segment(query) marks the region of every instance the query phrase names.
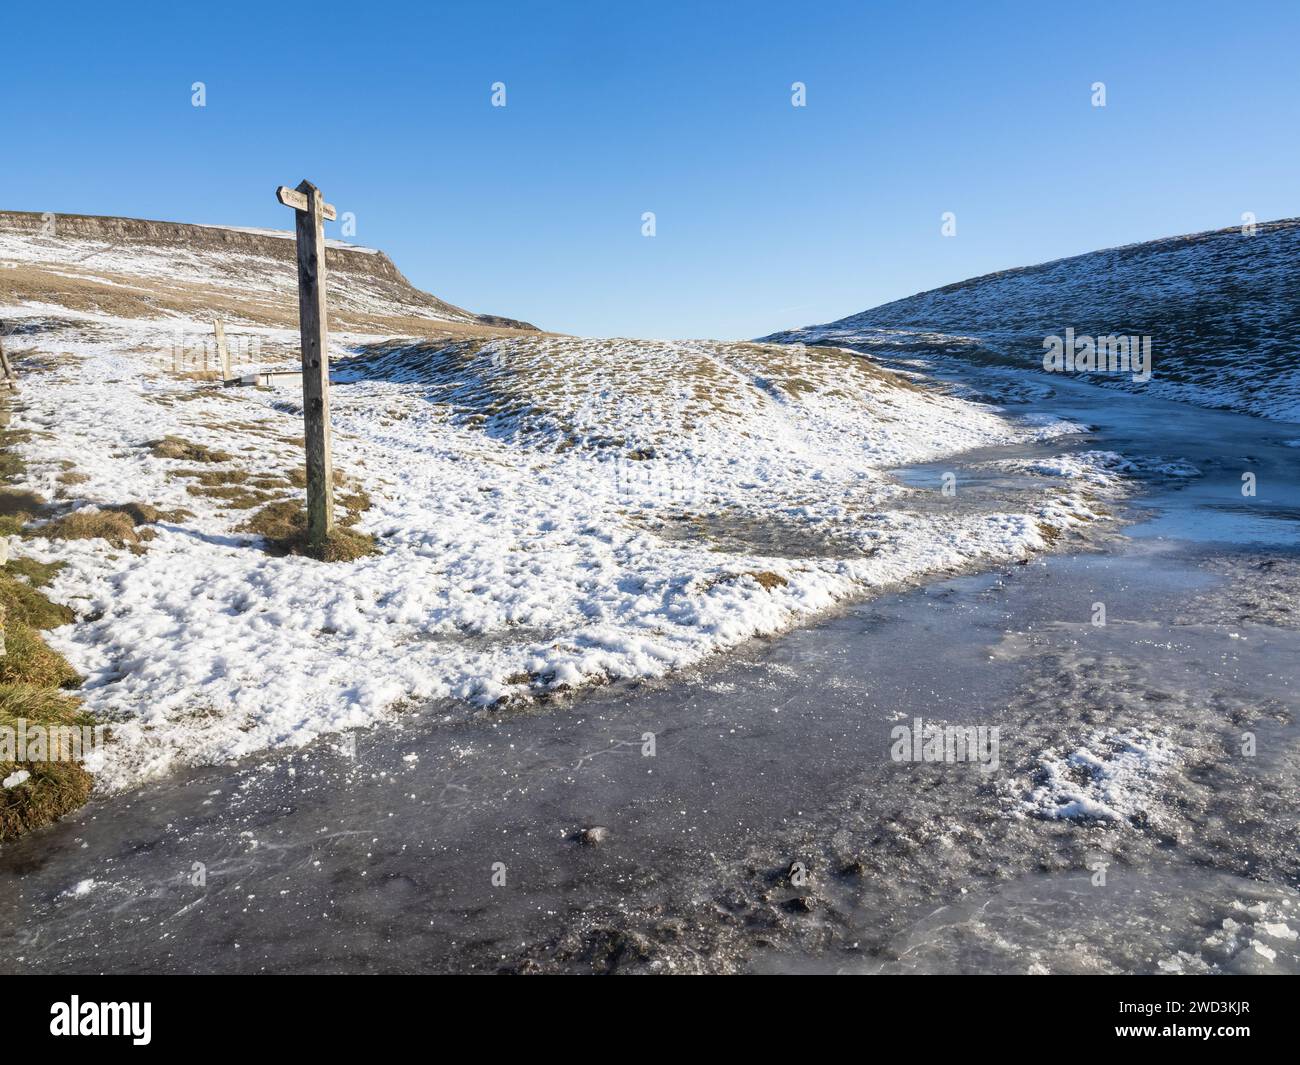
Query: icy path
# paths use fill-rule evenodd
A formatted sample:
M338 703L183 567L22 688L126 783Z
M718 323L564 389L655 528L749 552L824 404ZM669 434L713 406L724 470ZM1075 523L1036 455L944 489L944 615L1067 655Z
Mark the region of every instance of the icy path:
M1297 662L1300 658L1298 482L1290 440L1300 428L1083 389L1050 398L1051 409L1100 428L1077 445L1188 463L1202 475L1172 478L1150 463L1126 538L1112 533L1082 554L1057 555L878 598L672 678L613 685L535 711L487 710L465 719L445 704L406 716L403 724L250 759L237 768L204 767L92 805L62 824L0 852L0 893L15 915L0 933L0 966L10 971L666 971L761 969L1054 972L1298 972L1295 827L1300 810ZM933 723L1000 726L999 768L893 761L891 730L918 717ZM1120 818L1052 814L1039 800L1048 769L1086 751L1094 759L1070 786L1105 799ZM1018 488L993 466L997 450L953 463L965 493L993 502ZM1020 462L1053 458L1051 447L1011 444L1000 458ZM597 824L611 831L599 848L575 842L576 831ZM1259 474L1259 496L1240 496L1241 464ZM1164 752L1162 759L1124 760L1139 741ZM934 468L901 471L909 482L934 484ZM808 867L807 884L796 887L786 874L795 861ZM1256 736L1256 755L1238 756L1245 731ZM1105 627L1091 624L1096 601L1109 609Z

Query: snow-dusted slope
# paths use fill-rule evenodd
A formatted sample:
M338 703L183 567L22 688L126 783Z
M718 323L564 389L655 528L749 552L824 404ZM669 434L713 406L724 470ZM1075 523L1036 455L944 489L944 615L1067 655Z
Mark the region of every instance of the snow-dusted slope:
M51 306L119 317L150 318L182 317L221 318L229 324L287 328L295 326L298 300L293 232L159 222L127 218L0 212L0 303L12 306ZM462 310L413 287L382 252L331 239L327 248L327 275L332 326L355 332L421 335L479 335L511 329L533 330L528 324Z
M1235 228L1137 244L975 278L884 305L832 323L772 335L773 341L841 344L881 354L946 355L1001 361L1041 372L1045 337L1064 336L1069 327L1079 336L1151 336L1154 375L1144 384L1123 373L1089 373L1087 379L1098 384L1137 389L1206 406L1229 408L1283 420L1300 420L1300 219L1260 224L1253 236Z

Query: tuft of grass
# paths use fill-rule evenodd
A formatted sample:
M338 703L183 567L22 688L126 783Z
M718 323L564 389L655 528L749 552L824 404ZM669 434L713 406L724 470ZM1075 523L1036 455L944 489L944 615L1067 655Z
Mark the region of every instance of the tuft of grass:
M174 476L196 479L201 486L216 486L242 484L248 480L249 475L246 470L239 468L217 470L189 469L182 469L174 471Z
M24 522L29 520L46 506L46 499L33 491L14 489L0 489L0 517L16 518Z
M37 530L43 536L60 539L104 539L117 548L139 544L141 539L130 516L120 511L104 510L93 507L87 507L72 512Z
M68 470L59 474L57 480L60 485L69 486L85 483L90 480L89 475L75 470Z
M286 475L288 480L293 487L305 489L307 484L306 475L306 470L304 466L298 466L291 469ZM331 476L335 487L341 487L345 480L344 475L336 468Z
M141 542L154 539L155 530L136 528L161 522L179 522L191 516L191 512L182 508L163 510L150 504L139 502L86 507L76 510L34 530L37 535L60 539L103 539L116 547L137 547Z
M0 780L6 779L21 769L29 774L27 779L13 787L0 789L0 842L7 841L51 823L85 803L89 797L93 783L91 775L78 763L67 761L20 762L0 758ZM23 684L0 683L0 728L8 728L18 735L20 722L44 727L93 725L93 720L85 714L77 700L59 692Z
M297 501L282 501L265 506L240 526L239 530L258 534L264 538L269 548L275 553L302 555L326 562L353 561L379 552L375 537L348 529L340 522L322 545L312 545L307 540L305 507Z
M17 454L5 451L0 453L0 478L10 480L19 477L25 469L25 464Z
M32 627L15 618L8 618L5 622L4 632L5 654L0 656L0 684L20 683L48 689L74 688L80 686L82 679L64 658L46 646Z
M146 445L154 456L159 458L174 459L196 462L218 463L229 461L233 456L229 453L189 441L177 436L170 435Z
M305 509L302 504L295 501L281 501L265 506L238 527L238 531L252 532L262 536L270 542L288 539L305 531L306 521Z
M372 507L372 499L364 489L357 490L340 496L336 499L337 504L343 509L344 513L339 522L342 526L349 527L355 524L364 512Z
M770 591L775 588L788 586L788 580L780 575L770 571L747 571L739 573L730 573L721 575L708 580L702 585L702 590L706 591L721 584L737 581L747 577L752 579L766 590Z
M12 558L3 566L3 572L8 575L25 579L32 586L38 588L45 586L67 565L62 562L42 563L30 558Z
M76 617L68 607L53 602L47 598L33 585L12 576L7 563L4 574L0 576L0 610L10 623L17 621L37 630L48 629L71 623Z
M214 486L192 485L186 489L192 494L204 497L219 499L230 509L251 509L267 503L276 498L274 494L256 490L239 485L220 485Z
M373 536L339 526L330 533L323 545L317 547L303 543L301 553L325 562L348 562L379 553L377 542Z
M160 522L179 522L193 515L190 511L180 508L164 510L150 504L138 502L129 502L102 506L102 510L123 514L130 519L133 525L152 524Z

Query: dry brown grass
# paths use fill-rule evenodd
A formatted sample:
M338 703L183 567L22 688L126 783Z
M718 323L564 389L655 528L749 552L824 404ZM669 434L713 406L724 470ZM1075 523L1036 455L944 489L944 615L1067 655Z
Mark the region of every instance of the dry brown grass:
M247 470L239 468L213 470L193 469L182 469L174 471L173 476L193 479L198 481L200 485L211 486L242 484L248 480L249 474Z
M40 593L38 584L22 579L18 575L24 572L23 562L28 560L11 560L5 566L0 578L0 615L11 624L17 621L39 631L71 623L74 619L74 614L68 607L53 602ZM47 577L41 583L47 583Z
M103 539L118 548L141 543L132 519L124 513L91 507L74 511L35 531L41 535L54 539Z
M265 506L239 527L239 531L256 533L264 538L269 549L276 553L302 555L326 562L351 561L377 553L379 548L374 537L347 528L348 518L355 522L357 516L350 513L341 520L324 545L311 545L307 539L305 506L298 501L282 501Z
M10 489L0 489L0 516L9 517L23 517L26 521L42 510L46 504L46 500L37 493L28 490Z
M49 824L83 804L91 794L92 778L82 766L72 761L17 761L0 758L0 779L5 779L18 770L24 770L31 775L17 786L0 789L0 842L7 841ZM0 687L0 728L9 729L16 738L22 722L27 727L87 726L94 724L75 699L55 691L22 684L2 683Z
M286 476L292 486L301 489L306 489L306 471L305 466L298 466L289 470ZM333 482L336 487L341 487L345 481L343 473L336 468L333 472Z
M200 308L203 314L282 328L298 328L297 293L282 294L266 291L232 292L229 288L177 281L142 282L140 277L97 269L73 277L70 267L21 264L0 273L0 304L20 304L29 300L57 304L68 309L126 318L158 318L170 312L192 315ZM448 322L411 315L388 315L363 312L348 306L345 273L330 270L330 325L332 329L383 335L435 338L512 336L537 336L536 331L477 322ZM395 287L393 295L418 301L421 294L414 289Z
M45 525L39 526L31 530L34 534L55 539L102 539L117 547L134 547L155 537L155 530L137 528L161 522L179 522L191 516L191 512L180 508L165 511L148 503L128 502L120 504L84 507L64 515Z
M738 581L747 577L752 579L765 590L770 591L776 588L789 586L788 580L780 575L770 571L746 571L741 573L724 574L706 581L702 586L702 590L707 590L718 585Z
M35 630L16 619L6 619L4 631L5 641L5 654L0 656L0 683L22 683L43 688L74 688L80 686L81 678L65 659L45 645Z
M46 598L39 589L51 581L63 564L44 564L31 559L13 558L0 569L0 633L4 653L0 655L0 728L11 729L16 738L20 721L47 726L91 724L78 702L58 689L80 686L81 679L65 659L47 646L37 631L72 622L72 611ZM23 769L30 776L13 787L0 788L0 843L50 823L86 802L93 780L82 765L69 761L17 761L0 757L0 781ZM33 493L10 490L0 495L0 534L15 533L45 507L45 501ZM22 472L22 461L10 451L0 451L6 469ZM0 406L0 423L7 424L10 416L7 403ZM0 447L16 442L12 435Z
M120 504L105 505L100 509L125 514L136 526L161 522L176 523L193 516L191 512L182 508L164 510L147 503L135 502L129 502Z
M275 494L256 490L240 485L207 486L199 485L192 485L187 487L188 492L195 495L218 500L227 508L241 510L251 509L268 503L276 498Z
M220 463L230 461L233 457L230 453L192 442L180 437L170 435L146 445L155 457L198 462Z

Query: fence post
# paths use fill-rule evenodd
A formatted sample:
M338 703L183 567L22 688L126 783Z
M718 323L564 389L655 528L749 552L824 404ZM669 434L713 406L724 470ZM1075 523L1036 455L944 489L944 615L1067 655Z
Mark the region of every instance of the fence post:
M16 376L3 345L3 337L5 330L5 323L0 320L0 370L3 374L4 383L12 390L16 390L18 386Z
M214 322L214 330L216 338L217 349L221 367L223 382L231 379L231 364L225 336L223 322L218 317Z

